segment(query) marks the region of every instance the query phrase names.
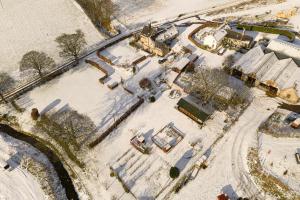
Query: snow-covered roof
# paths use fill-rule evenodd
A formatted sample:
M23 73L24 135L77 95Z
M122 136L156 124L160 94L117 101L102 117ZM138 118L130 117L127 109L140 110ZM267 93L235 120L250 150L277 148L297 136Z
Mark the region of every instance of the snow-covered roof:
M271 52L267 54L264 54L262 49L259 45L248 52L238 60L234 66L234 68L241 70L245 74L254 74L257 79L261 82L268 82L272 81L279 89L285 89L295 87L300 96L300 67L296 64L292 58L280 60L278 58L274 52Z
M227 35L227 31L225 29L221 29L221 30L216 31L213 36L214 36L214 37L216 41L220 41L224 39L223 38Z
M272 39L267 47L267 49L283 54L284 54L293 58L300 59L300 46L293 44L293 43L278 39L274 39L273 41Z
M248 73L253 73L257 76L255 77L259 79L263 76L265 75L270 68L275 68L273 67L276 62L279 61L279 60L275 54L276 53L272 52L267 54L266 54L254 65L253 66Z
M276 83L277 83L279 88L282 89L290 88L296 86L294 85L300 82L300 69L297 65L296 63L292 62L284 69L285 70L281 72L280 76L276 79Z
M173 83L176 79L178 75L178 73L173 71L172 69L171 71L170 71L166 74L165 78L169 84Z
M290 64L293 61L290 57L289 59L285 59L277 61L273 66L273 67L269 69L267 73L266 73L261 77L261 81L264 82L271 80L276 80L284 69L285 69L286 66Z
M178 61L173 64L173 68L175 68L181 71L181 70L189 64L190 61L191 60L186 57L184 57L178 60Z
M249 71L249 67L250 68L258 62L264 55L264 53L261 46L258 46L250 50L237 61L233 67L238 69L246 73L246 71Z
M160 42L164 42L171 39L175 38L178 34L178 31L176 27L174 26L172 26L172 27L168 29L164 32L160 34L156 37L156 41Z

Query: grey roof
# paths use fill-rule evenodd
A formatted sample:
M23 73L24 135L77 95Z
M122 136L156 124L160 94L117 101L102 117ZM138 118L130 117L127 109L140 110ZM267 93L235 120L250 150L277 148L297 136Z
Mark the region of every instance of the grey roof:
M264 54L263 50L261 46L258 46L250 50L237 61L233 67L234 68L238 69L243 72L246 73L253 70L250 69L264 56Z
M293 58L300 59L300 46L293 43L278 39L274 39L273 41L272 39L267 47L267 49L277 52L282 53L280 54L288 55L288 56Z

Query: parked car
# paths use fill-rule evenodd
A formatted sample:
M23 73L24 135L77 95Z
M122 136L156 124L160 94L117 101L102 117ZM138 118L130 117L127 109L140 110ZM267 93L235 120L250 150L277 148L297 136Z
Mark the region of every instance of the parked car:
M2 160L0 160L0 167L5 170L6 170L10 167L8 163Z
M162 58L164 59L161 59L157 62L160 64L162 64L167 61L167 58Z
M221 56L222 55L225 53L227 49L226 48L222 48L216 53Z

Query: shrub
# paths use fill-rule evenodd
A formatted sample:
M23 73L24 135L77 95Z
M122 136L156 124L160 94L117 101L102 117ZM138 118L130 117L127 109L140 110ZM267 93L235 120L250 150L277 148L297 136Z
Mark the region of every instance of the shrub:
M180 172L180 170L176 167L171 167L170 169L170 173L169 173L171 178L175 179L176 178L179 176Z
M151 87L151 81L147 78L143 78L139 83L140 87L143 89L150 89Z
M152 95L149 99L149 101L153 103L154 102L156 101L155 97L153 96Z
M33 108L31 114L31 116L33 120L37 120L38 119L40 115L38 109L37 108Z
M114 177L115 175L116 174L112 171L111 170L110 177Z

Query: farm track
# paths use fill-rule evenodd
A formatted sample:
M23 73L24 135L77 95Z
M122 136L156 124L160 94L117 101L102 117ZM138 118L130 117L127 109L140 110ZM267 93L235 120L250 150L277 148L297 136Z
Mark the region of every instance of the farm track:
M239 184L238 185L240 188L248 197L256 199L265 199L265 198L252 179L244 162L245 156L243 153L243 146L246 150L250 147L252 140L256 142L255 138L257 129L261 122L265 119L270 115L270 111L267 111L267 108L271 105L267 104L260 103L260 97L254 100L252 107L255 109L248 111L252 113L249 115L247 115L247 119L242 120L246 115L242 115L240 119L243 123L236 125L231 131L236 135L233 142L231 152L232 157L231 161L234 177ZM257 116L259 112L260 117Z

